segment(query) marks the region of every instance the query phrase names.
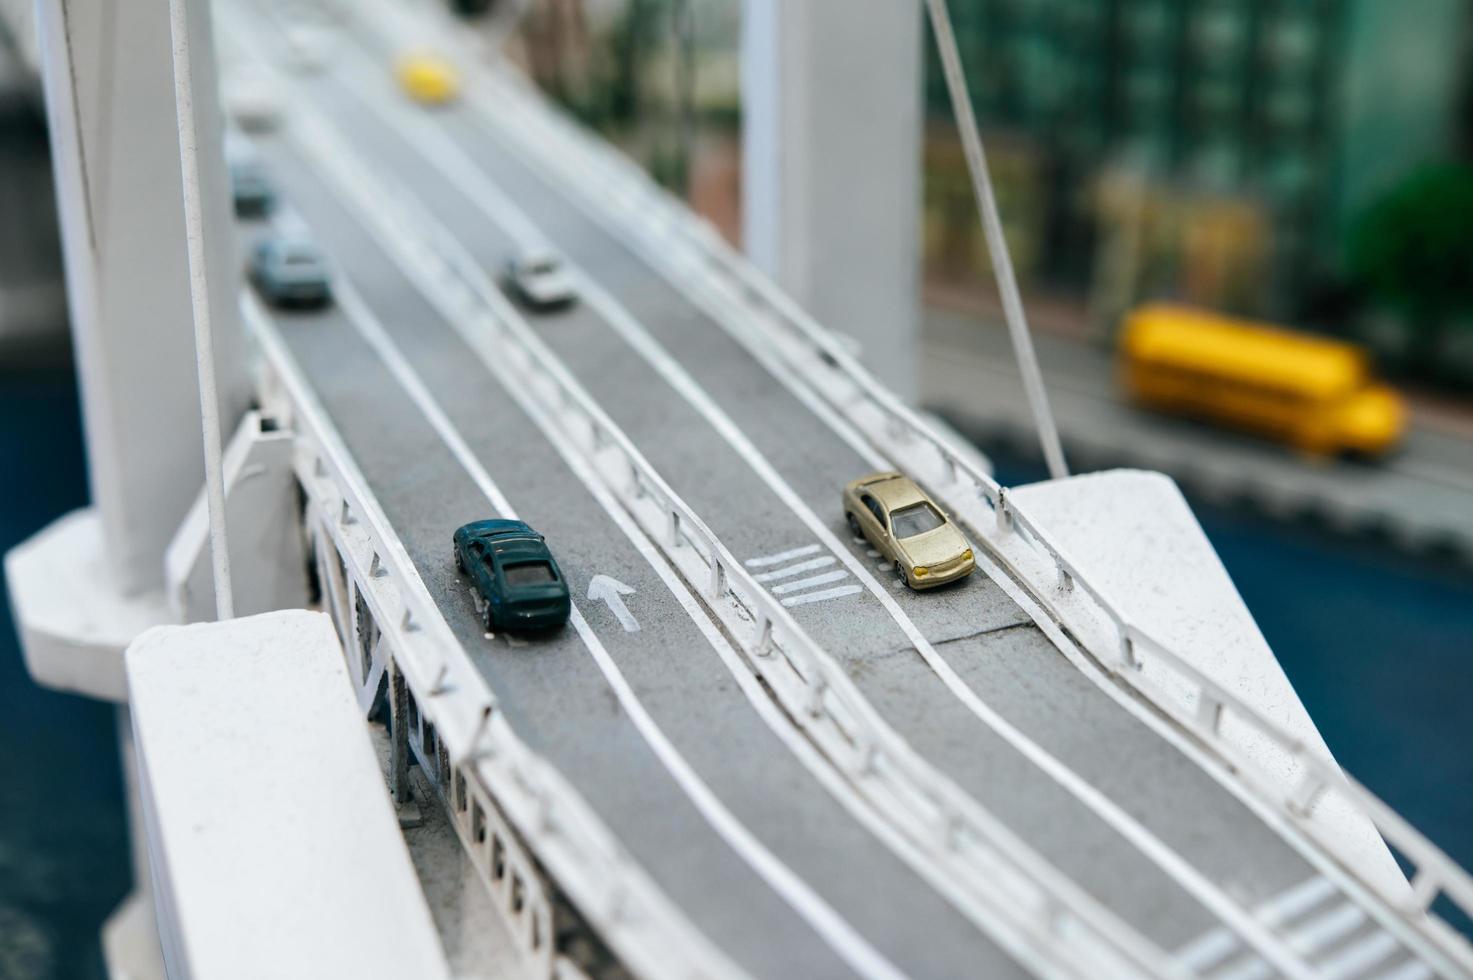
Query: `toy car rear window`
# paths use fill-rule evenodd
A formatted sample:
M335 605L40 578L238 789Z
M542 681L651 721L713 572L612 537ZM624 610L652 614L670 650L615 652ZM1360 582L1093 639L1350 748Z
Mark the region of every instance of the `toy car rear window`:
M503 576L506 583L513 586L541 584L555 582L557 577L549 563L540 561L533 561L503 566Z
M941 526L945 521L941 514L927 502L921 502L894 512L891 517L894 537L903 539L928 532Z

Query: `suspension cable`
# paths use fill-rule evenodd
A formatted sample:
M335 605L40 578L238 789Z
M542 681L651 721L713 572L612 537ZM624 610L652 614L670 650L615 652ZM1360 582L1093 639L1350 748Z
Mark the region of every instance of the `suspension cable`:
M223 621L233 618L233 596L227 538L220 425L204 236L190 47L190 35L185 0L169 0L175 98L180 148L183 203L206 478L206 495L217 619Z
M962 142L1006 319L1025 392L1051 478L1057 479L1069 476L1067 466L1037 360L1003 229L948 10L946 0L925 0L935 38L956 122Z

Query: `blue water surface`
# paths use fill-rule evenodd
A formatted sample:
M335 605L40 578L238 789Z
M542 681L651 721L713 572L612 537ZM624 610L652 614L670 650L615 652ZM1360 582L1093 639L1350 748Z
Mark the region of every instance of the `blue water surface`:
M104 978L99 939L100 925L126 894L131 879L116 735L115 709L101 703L43 690L31 682L23 663L8 601L0 601L0 978ZM77 397L71 372L0 376L0 550L6 550L62 514L88 502Z

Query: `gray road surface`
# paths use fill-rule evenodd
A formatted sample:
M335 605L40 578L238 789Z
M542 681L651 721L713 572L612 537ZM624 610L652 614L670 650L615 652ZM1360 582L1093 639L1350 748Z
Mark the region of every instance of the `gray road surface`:
M640 629L627 633L606 606L582 603L588 620L654 720L703 779L743 823L898 968L917 976L959 975L982 964L999 977L1022 972L831 797L757 714L705 637L654 571L484 366L317 179L278 143L260 144L290 201L297 206L520 515L547 536L578 600L594 574L611 574L635 590L627 601ZM707 824L639 735L574 631L539 640L484 637L465 579L454 572L449 537L459 523L493 515L492 506L338 308L320 317L282 317L282 330L442 610L504 704L511 724L531 747L560 769L696 924L756 975L844 976L848 968Z
M614 311L585 301L564 312L528 317L552 350L674 487L843 665L892 726L928 759L1099 900L1168 950L1213 933L1219 921L1195 893L1137 843L1149 837L1223 892L1248 905L1268 904L1318 876L1304 860L1229 793L1076 670L995 584L979 575L955 587L917 595L904 588L844 526L838 489L873 466L698 306L590 217L498 128L465 105L437 109L433 119L495 189L530 214L541 232L613 298ZM585 604L590 622L656 722L741 823L894 964L917 975L1005 974L1018 969L826 793L755 711L689 615L491 375L307 166L277 140L263 146L288 195L302 211L512 504L549 537L579 598L594 573L612 574L633 587L640 632L627 634L604 608ZM285 319L283 330L452 626L502 699L522 736L566 775L692 919L746 967L762 975L837 975L848 967L714 831L638 734L583 645L572 632L526 645L482 637L468 591L448 560L453 527L492 511L464 470L339 310L317 317ZM512 231L436 168L435 154L391 125L370 103L395 94L349 69L362 55L354 52L336 69L300 83L380 174L407 187L491 275L517 247ZM932 650L958 677L949 688L919 649ZM1072 788L1037 760L1042 753L1084 788ZM971 708L960 693L975 695L996 719Z

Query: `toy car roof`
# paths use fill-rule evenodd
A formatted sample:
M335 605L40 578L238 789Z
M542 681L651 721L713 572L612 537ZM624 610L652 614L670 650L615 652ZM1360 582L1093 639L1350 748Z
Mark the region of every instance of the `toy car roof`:
M500 538L533 538L541 540L542 536L523 521L507 519L489 519L467 523L462 526L456 534L483 539Z
M869 483L863 484L864 488L875 496L889 510L893 510L928 499L924 493L910 478L898 473L893 473Z

